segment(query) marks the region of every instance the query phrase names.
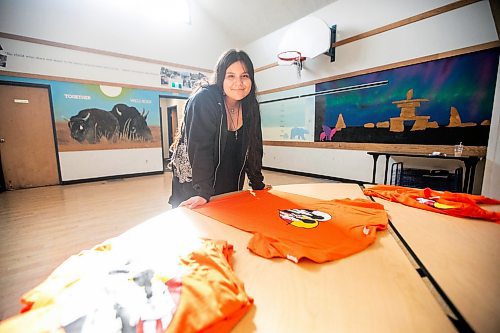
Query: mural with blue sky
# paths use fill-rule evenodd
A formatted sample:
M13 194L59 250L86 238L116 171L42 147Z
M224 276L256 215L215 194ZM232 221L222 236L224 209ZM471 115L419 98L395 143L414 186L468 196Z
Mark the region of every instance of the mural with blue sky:
M141 90L128 88L104 86L85 84L62 82L54 82L51 84L55 118L58 121L63 121L66 117L67 119L76 114L81 110L89 108L97 108L110 112L115 104L122 103L135 108L140 112L145 111L149 111L147 120L149 125L160 125L158 92L147 90Z

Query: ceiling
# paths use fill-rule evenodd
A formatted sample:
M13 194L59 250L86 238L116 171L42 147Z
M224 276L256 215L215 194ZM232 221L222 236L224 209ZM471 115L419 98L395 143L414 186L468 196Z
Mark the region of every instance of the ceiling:
M38 0L0 0L0 32L82 47L153 59L167 59L173 63L188 64L202 68L209 68L227 46L242 48L253 42L339 0L186 0L191 10L191 25L168 22L165 9L159 10L153 14L147 3L175 2L172 0L81 0L77 1L59 0L42 1ZM202 51L204 56L199 56Z
M203 12L213 20L219 24L222 29L226 31L230 37L241 45L247 44L274 31L279 29L337 0L192 0Z

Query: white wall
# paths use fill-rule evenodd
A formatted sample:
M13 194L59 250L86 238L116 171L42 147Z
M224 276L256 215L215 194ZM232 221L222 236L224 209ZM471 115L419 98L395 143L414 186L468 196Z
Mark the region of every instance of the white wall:
M74 152L59 152L59 159L61 170L61 177L63 181L67 181L97 178L121 175L139 174L150 172L157 172L163 170L163 162L161 158L157 158L162 154L162 148L144 148L142 149L112 150L82 151Z
M500 200L500 65L497 79L495 97L493 108L493 114L491 122L491 127L488 146L482 191L482 194Z
M7 67L0 67L0 74L4 71L48 76L79 80L87 80L93 82L102 82L125 85L133 85L160 88L172 88L168 86L162 86L160 78L161 66L181 72L200 73L198 70L163 65L154 63L121 58L47 45L43 45L0 37L0 44L3 49L3 53L7 55ZM211 75L207 71L200 71L207 76Z
M306 173L315 174L361 181L371 181L372 157L368 155L364 151L342 150L338 150L334 153L329 152L330 149L312 148L302 148L269 146L265 146L263 164L264 166L287 170L298 171ZM369 175L369 179L359 178L360 170Z
M488 1L481 1L476 3L379 34L337 47L335 62L330 63L329 57L321 55L305 62L301 77L298 79L293 68L285 66L278 66L256 73L256 79L259 91L277 88L371 68L498 40L498 37ZM310 15L321 18L329 25L337 24L337 41L443 6L454 1L444 1L428 0L424 1L406 0L339 0ZM372 163L365 151L353 151L326 149L319 153L313 148L266 147L264 162L265 166L332 176L370 182L372 177ZM276 62L277 46L286 29L283 28L249 44L245 48L254 60L256 68ZM492 127L491 140L496 140L498 130ZM378 162L378 170L383 170L385 162L382 157ZM383 182L383 172L377 172L376 182ZM492 119L498 119L498 108L496 108Z

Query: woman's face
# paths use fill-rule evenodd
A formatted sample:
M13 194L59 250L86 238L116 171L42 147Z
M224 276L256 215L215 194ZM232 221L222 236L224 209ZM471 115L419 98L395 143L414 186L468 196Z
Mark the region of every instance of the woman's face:
M250 92L252 87L252 82L249 75L246 70L244 63L241 61L237 61L229 66L226 71L224 80L223 85L224 92L229 102L236 102L241 100L247 96Z

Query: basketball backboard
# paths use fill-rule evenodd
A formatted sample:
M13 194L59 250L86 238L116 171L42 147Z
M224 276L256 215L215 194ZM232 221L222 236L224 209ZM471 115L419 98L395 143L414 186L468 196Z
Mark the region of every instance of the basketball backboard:
M329 26L322 20L316 17L308 16L297 21L290 26L285 33L279 45L277 54L290 51L300 52L301 57L308 58L313 58L328 51L331 45L331 31Z

